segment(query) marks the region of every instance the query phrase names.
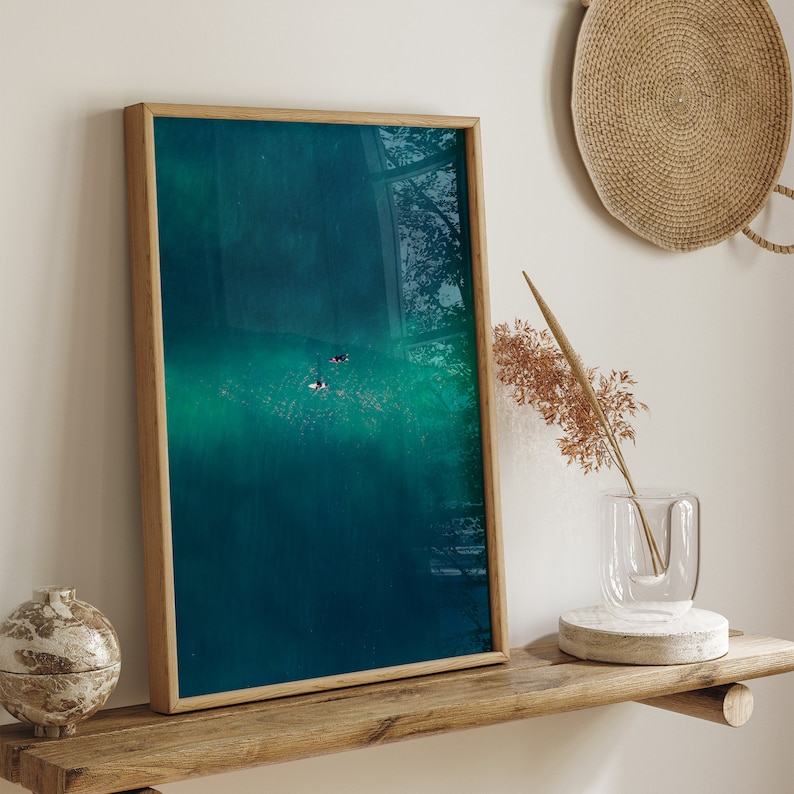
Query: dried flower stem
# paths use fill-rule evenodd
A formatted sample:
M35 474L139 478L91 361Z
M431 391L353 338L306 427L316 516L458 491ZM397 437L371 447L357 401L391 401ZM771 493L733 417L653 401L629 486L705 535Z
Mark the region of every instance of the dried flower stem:
M570 367L573 374L594 414L600 428L603 441L621 473L632 496L636 498L637 492L618 442L597 398L589 378L580 358L576 353L556 318L526 273L522 271L525 279L547 323ZM655 575L664 571L666 567L655 538L640 504L635 501L639 512L645 536L651 555Z

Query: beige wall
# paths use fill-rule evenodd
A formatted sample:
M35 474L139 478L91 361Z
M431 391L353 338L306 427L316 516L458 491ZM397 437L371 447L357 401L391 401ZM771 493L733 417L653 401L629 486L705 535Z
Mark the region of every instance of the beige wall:
M794 260L762 252L742 237L696 253L676 256L646 244L612 221L597 201L574 147L568 112L570 67L581 8L575 0L226 0L138 0L128 3L99 0L0 0L0 135L0 326L2 346L0 441L0 613L4 614L42 583L68 583L109 615L122 637L125 670L111 706L147 700L134 393L121 108L138 100L476 115L481 117L493 320L538 319L519 274L528 268L588 364L631 369L653 414L637 422L638 446L628 453L638 481L686 485L703 500L703 567L697 605L721 612L742 630L794 638L794 535L792 517L794 474ZM582 793L791 791L794 784L794 675L755 682L756 712L746 728L732 730L631 704L472 731L162 787L165 792L487 792ZM594 602L592 500L613 476L586 477L564 466L550 432L530 413L517 410L500 392L498 402L511 643L517 646L554 631L560 611ZM784 242L794 242L794 205L779 198L758 227ZM789 0L770 0L790 48L794 50L794 7ZM783 181L794 186L794 157L789 158ZM0 782L0 794L18 790Z

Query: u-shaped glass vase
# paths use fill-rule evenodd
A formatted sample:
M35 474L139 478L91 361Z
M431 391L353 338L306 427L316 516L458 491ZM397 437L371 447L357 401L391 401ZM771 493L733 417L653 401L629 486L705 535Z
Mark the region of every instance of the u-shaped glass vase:
M606 492L600 498L600 553L599 576L604 604L611 614L628 622L654 623L675 621L682 617L692 606L698 579L700 535L699 522L700 507L698 497L690 492L658 489L643 489L634 494L626 492Z

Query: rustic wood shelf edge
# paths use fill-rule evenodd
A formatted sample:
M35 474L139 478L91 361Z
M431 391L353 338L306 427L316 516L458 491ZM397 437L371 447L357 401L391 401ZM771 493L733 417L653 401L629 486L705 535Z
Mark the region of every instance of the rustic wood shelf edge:
M669 696L794 671L794 642L755 635L732 636L728 655L716 660L686 665L642 667L580 661L559 651L555 638L512 650L509 663L195 712L172 715L155 714L144 705L105 710L78 727L77 735L67 739L35 740L29 727L14 725L0 727L0 776L37 794L111 794L122 791L144 791L159 784L421 736L621 702L657 700Z

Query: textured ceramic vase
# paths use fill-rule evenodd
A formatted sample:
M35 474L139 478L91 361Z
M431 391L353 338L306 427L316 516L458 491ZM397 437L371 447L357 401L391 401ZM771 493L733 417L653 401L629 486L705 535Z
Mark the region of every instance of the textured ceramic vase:
M117 635L107 618L92 606L75 598L75 589L66 587L44 587L34 591L33 599L18 606L0 624L0 703L17 719L32 724L37 737L55 737L72 735L78 722L91 716L104 704L114 689L120 675L121 659Z

